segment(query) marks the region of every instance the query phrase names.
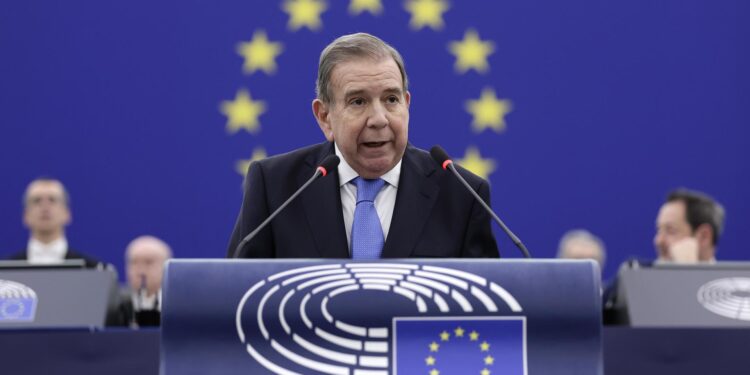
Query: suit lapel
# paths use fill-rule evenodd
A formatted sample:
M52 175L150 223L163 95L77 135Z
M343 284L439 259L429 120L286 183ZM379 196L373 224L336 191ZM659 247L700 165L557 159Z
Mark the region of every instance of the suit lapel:
M341 200L340 196L338 171L334 168L328 176L320 178L311 184L301 196L305 208L305 212L319 256L323 258L348 258L349 254L343 218ZM321 147L320 153L311 153L306 162L311 166L309 175L301 176L298 182L301 186L314 172L320 161L327 156L334 153L332 142Z
M395 206L388 236L383 248L382 258L402 258L409 257L416 245L424 226L429 218L432 208L438 196L439 187L432 178L435 168L430 161L418 155L418 151L409 146L404 155Z

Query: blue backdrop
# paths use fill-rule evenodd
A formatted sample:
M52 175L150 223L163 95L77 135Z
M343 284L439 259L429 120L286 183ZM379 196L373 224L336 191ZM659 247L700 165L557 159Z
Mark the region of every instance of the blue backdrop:
M610 253L605 275L610 276L627 256L653 257L654 216L666 192L681 185L709 192L727 206L727 227L718 255L719 259L746 259L740 228L750 225L749 125L750 121L750 7L746 1L642 0L619 2L586 0L420 1L186 1L48 1L3 3L0 13L0 256L25 248L27 233L21 222L21 196L28 182L41 174L61 178L72 195L73 222L67 236L74 247L122 267L124 247L138 234L154 234L168 241L178 257L222 257L240 204L243 160L323 141L310 110L319 51L338 35L358 31L373 32L398 48L405 56L412 94L410 141L425 149L437 143L492 182L492 205L538 258L554 256L559 238L567 229L585 227L603 238ZM496 231L504 257L518 257L518 252L502 233Z

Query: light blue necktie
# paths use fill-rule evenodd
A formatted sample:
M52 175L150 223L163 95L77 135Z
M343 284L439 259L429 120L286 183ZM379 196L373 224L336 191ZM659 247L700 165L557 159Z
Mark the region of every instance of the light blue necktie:
M384 243L384 237L379 218L374 205L375 198L380 190L384 186L385 181L381 179L366 179L359 177L353 179L357 186L357 199L351 235L352 255L352 259L379 259L381 254Z

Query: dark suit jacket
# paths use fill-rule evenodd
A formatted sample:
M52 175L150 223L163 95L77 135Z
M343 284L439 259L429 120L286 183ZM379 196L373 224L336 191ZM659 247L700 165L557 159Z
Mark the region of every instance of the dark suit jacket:
M68 248L66 254L65 259L83 259L85 262L85 268L97 268L102 263L96 259L89 256ZM27 250L25 250L13 254L7 259L14 260L27 260Z
M497 245L490 226L490 216L456 178L436 164L427 152L408 145L404 155L396 200L390 229L382 251L382 258L431 257L499 257ZM257 258L350 258L343 219L338 172L335 168L329 175L314 182L249 243L244 248L240 257ZM228 257L232 257L236 247L245 236L253 230L313 175L318 164L327 156L335 153L333 143L325 142L252 163L245 180L242 206L229 244ZM486 181L459 167L460 173L485 201L489 203L489 187Z

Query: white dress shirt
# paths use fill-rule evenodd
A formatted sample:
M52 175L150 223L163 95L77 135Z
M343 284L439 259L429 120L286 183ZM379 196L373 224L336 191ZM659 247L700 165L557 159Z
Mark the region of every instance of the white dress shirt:
M27 262L34 264L53 264L62 263L65 259L68 246L67 240L64 236L47 244L33 238L29 239L27 250Z
M131 301L133 305L134 311L149 310L155 310L161 311L161 299L162 296L161 289L156 293L149 296L146 291L135 291L131 293Z
M351 181L360 175L347 163L337 145L335 145L335 154L340 157L340 162L338 166L340 193L344 221L349 251L351 252L351 233L356 205L357 189L356 185ZM376 197L374 203L375 208L379 218L385 239L387 239L395 205L398 185L400 177L401 165L402 161L399 161L392 169L380 177L386 182Z

